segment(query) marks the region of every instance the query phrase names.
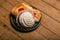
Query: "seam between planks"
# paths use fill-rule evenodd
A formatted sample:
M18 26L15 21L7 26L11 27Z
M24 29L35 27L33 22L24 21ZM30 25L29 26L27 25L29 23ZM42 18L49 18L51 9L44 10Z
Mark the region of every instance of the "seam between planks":
M59 11L60 11L60 9L59 9L55 7L49 3L45 2L47 1L41 0L42 1L51 6Z

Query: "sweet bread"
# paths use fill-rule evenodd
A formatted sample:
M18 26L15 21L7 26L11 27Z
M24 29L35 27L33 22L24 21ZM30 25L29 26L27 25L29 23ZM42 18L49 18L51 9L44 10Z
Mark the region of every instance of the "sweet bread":
M12 9L12 13L14 16L18 16L16 15L22 10L33 10L33 8L23 3L19 4L15 7Z
M40 22L39 21L41 17L41 12L38 10L34 9L33 11L33 15L36 22Z

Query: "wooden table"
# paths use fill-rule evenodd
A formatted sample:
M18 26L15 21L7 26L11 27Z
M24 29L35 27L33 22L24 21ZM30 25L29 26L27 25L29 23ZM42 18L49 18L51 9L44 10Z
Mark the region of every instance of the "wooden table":
M60 40L60 13L59 15L60 11L60 0L0 0L0 40ZM12 27L10 23L10 19L9 16L12 8L18 4L22 3L23 2L30 5L35 7L41 11L42 17L40 26L35 30L31 32L27 33L22 33L17 31L13 28Z

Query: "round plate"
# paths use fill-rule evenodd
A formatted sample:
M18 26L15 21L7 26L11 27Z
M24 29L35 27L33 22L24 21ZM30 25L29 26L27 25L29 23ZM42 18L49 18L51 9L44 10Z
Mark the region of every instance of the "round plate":
M29 32L35 30L38 26L39 28L41 17L39 21L40 22L34 22L36 23L32 26L34 27L26 27L18 26L16 22L16 18L11 14L10 15L10 20L12 27L18 31L23 32Z

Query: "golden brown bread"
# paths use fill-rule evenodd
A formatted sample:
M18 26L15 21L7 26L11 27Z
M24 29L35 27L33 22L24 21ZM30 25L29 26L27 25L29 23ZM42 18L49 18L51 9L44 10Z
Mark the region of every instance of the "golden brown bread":
M33 15L36 22L40 22L39 21L41 17L41 12L39 10L35 9L33 11Z
M19 4L15 7L12 9L12 14L16 17L18 13L22 10L25 10L32 11L32 14L36 22L40 22L39 21L41 17L41 12L38 10L33 8L28 5L24 4L26 3L22 3L20 4Z
M12 9L12 14L15 16L17 16L18 12L19 13L18 9L20 8L24 8L24 10L32 10L33 8L23 3L19 4L15 7Z

